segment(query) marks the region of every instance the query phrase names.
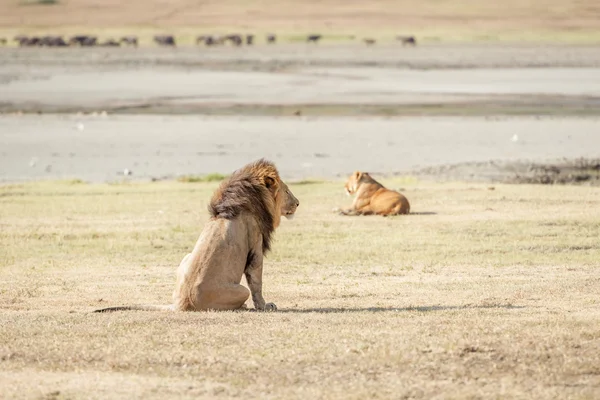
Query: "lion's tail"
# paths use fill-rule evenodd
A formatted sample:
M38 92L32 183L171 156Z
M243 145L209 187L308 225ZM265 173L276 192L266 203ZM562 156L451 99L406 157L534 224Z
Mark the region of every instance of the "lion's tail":
M99 309L92 311L95 313L99 313L119 311L139 310L146 311L175 311L174 305L133 305L131 306L121 306Z

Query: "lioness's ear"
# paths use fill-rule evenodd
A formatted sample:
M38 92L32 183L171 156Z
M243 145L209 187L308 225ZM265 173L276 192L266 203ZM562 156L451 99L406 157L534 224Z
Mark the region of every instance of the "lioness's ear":
M362 172L356 171L354 173L354 177L357 179L360 177L361 173Z

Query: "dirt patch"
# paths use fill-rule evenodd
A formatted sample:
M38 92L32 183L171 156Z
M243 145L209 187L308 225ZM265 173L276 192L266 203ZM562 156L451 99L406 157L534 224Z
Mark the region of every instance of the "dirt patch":
M590 159L580 158L575 160L554 164L531 164L528 175L518 175L507 182L518 183L562 184L581 184L600 185L600 159Z
M498 183L527 184L542 184L546 185L565 184L600 186L600 158L577 158L575 159L564 159L551 162L499 161L472 162L434 166L413 171L413 175L426 179L430 179L438 181L464 181Z

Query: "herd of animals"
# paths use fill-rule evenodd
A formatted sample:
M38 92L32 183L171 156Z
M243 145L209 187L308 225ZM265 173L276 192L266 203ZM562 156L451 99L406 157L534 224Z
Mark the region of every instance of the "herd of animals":
M276 304L265 302L262 292L263 257L270 250L272 234L279 225L282 216L292 219L300 203L286 184L282 181L274 164L264 159L260 159L241 168L223 181L210 200L208 208L211 217L204 227L192 251L184 257L176 271L176 282L172 305L139 305L114 307L99 309L93 312L106 312L132 310L196 311L213 310L233 310L244 309L246 301L251 294L256 311L277 311ZM346 193L356 195L352 207L338 212L343 215L389 215L408 214L410 210L409 201L400 193L386 188L365 172L356 171L349 178L345 186ZM240 284L242 276L246 277L248 288Z
M58 35L36 36L17 35L12 39L21 47L93 47L97 46L102 47L116 47L125 46L138 47L139 41L137 36L126 36L116 39L108 39L100 42L97 36L89 35L76 35L66 39L62 36ZM227 35L201 35L196 37L195 42L196 45L213 46L217 46L229 44L234 46L253 45L255 42L256 35L252 34L229 34ZM178 44L175 35L153 35L153 42L159 46L174 47ZM416 40L414 36L396 36L396 40L407 46L416 46ZM318 43L324 36L320 34L311 34L306 36L306 42L311 43ZM273 34L267 34L265 38L267 44L275 44L277 41L277 35ZM376 44L376 39L372 38L363 38L362 41L369 46ZM7 45L10 41L5 38L0 38L0 45ZM355 39L354 35L349 38Z

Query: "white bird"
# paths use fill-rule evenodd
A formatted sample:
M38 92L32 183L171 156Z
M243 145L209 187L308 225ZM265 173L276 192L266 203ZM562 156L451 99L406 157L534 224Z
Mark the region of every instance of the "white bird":
M512 142L517 142L519 139L518 135L516 134L514 134L511 139Z
M84 124L80 122L80 124L79 122L76 126L76 129L80 130L78 131L83 131L85 127L84 128Z

